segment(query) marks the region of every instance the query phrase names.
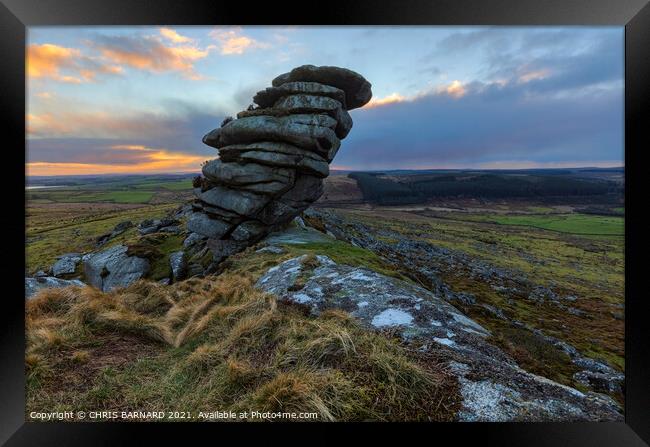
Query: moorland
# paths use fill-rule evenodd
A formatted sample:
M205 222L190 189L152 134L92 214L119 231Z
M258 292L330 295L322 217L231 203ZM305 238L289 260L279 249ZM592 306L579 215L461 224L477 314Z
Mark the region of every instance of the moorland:
M127 339L118 339L100 323L101 338L70 322L57 332L62 316L48 314L46 298L33 305L35 333L28 346L28 393L32 408L59 401L83 405L134 405L147 401L170 402L182 395L190 407L200 400L192 391L218 385L218 392L241 397L227 404L234 408L275 399L277 391L297 395L304 384L303 399L317 399L339 418L407 419L427 407L438 421L451 419L458 406L458 392L445 372L379 335L352 327L344 315L335 312L315 321L292 309L278 315L266 312L275 305L250 288L267 267L297 255L325 255L339 263L362 267L421 286L441 296L491 332L490 340L526 370L581 391L596 391L624 403L622 380L608 379L609 370L596 379L579 374L593 361L621 374L624 370L624 169L582 169L495 171L435 171L333 172L325 182L324 196L302 217L309 226L337 236L334 242L315 241L287 247L281 256L248 252L233 257L227 273L215 282L194 278L183 287L217 294L238 319L237 324L215 329L224 342L218 348L200 345L201 337L183 345L180 326L164 329L157 323L136 332L131 325ZM192 199L192 174L162 175L30 178L26 196L26 277L48 269L63 252L85 253L96 249L97 238L125 220L136 222L165 215ZM313 367L292 372L274 362L270 380L253 379L257 353L266 352L254 338L238 338L250 325L270 323L263 319L274 318L270 335L287 350L334 371L325 379ZM147 296L165 308L177 308L178 315L196 312L198 303L138 289L129 293ZM322 359L314 350L333 336L345 351L357 350L344 361ZM56 365L67 370L80 389L61 389L46 372ZM211 361L226 365L210 379L196 379ZM173 334L175 348L168 352L150 340L168 340ZM76 302L65 304L76 312L89 312ZM120 236L124 241L137 234L134 226ZM88 295L88 301L104 307L101 297ZM317 392L309 387L324 380L329 384ZM196 332L200 320L187 325L186 331ZM354 387L363 387L365 394L352 396ZM132 325L142 316L128 314ZM233 289L251 292L245 299ZM148 384L137 378L146 371ZM348 381L352 370L362 371ZM104 352L112 344L115 352ZM344 389L350 396L337 395ZM125 327L123 322L109 327Z

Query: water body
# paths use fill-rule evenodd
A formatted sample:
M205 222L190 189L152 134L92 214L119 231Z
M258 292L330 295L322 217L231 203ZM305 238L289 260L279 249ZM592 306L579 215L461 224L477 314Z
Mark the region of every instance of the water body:
M31 186L26 186L25 189L28 190L47 189L56 188L60 188L68 186L66 185L33 185Z

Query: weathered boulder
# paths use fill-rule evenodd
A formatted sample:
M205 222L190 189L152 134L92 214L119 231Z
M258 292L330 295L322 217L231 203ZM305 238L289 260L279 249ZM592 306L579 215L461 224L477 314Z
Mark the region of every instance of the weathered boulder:
M335 87L345 91L346 99L346 108L349 110L360 107L366 104L372 98L371 84L359 74L351 70L339 67L325 66L303 65L292 70L273 79L272 84L274 87L278 87L286 83L300 81L315 82Z
M264 235L268 228L266 225L259 221L249 220L237 226L237 228L233 231L231 235L232 239L242 242L248 241L249 242L254 242L260 237Z
M184 248L188 248L206 239L206 236L204 236L200 234L192 232L186 238L183 242L183 246Z
M85 284L79 280L66 280L54 277L44 276L37 276L33 277L25 277L25 298L29 299L40 290L46 288L59 288L71 286L85 286Z
M187 225L188 230L192 232L208 238L219 238L226 234L232 227L232 225L223 221L210 218L205 214L196 212L191 215L188 220Z
M207 241L207 246L212 254L214 263L219 263L229 256L238 252L242 250L247 244L234 240L223 240L211 239Z
M150 268L149 260L135 256L127 256L128 247L124 245L117 245L106 250L85 256L83 261L85 278L87 283L92 285L103 291L107 291L117 287L124 287L145 276Z

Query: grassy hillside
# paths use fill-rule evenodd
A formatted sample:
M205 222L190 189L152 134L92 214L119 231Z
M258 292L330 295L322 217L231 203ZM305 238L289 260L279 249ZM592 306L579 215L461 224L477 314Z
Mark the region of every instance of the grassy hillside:
M187 280L169 287L143 281L108 294L89 288L50 289L42 292L27 304L27 411L102 410L142 410L179 409L194 418L202 411L260 411L317 413L317 420L451 420L457 410L459 399L456 383L433 357L409 351L388 335L362 329L345 312L328 311L317 317L307 316L301 308L277 302L274 296L263 293L251 286L262 271L288 257L249 251L230 258L226 271L217 277Z

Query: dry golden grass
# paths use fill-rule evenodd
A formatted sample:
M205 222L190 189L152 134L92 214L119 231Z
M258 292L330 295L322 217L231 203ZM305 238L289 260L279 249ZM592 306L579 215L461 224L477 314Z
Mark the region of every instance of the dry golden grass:
M317 317L310 317L294 306L278 304L275 297L254 288L254 277L238 272L226 272L215 277L189 280L170 286L142 281L106 294L91 288L44 289L27 303L28 343L26 361L28 373L28 408L42 408L48 405L76 410L100 406L146 409L177 408L196 410L204 408L318 413L320 420L451 420L457 405L457 384L439 365L431 366L418 361L395 341L361 327L346 312L328 311Z

